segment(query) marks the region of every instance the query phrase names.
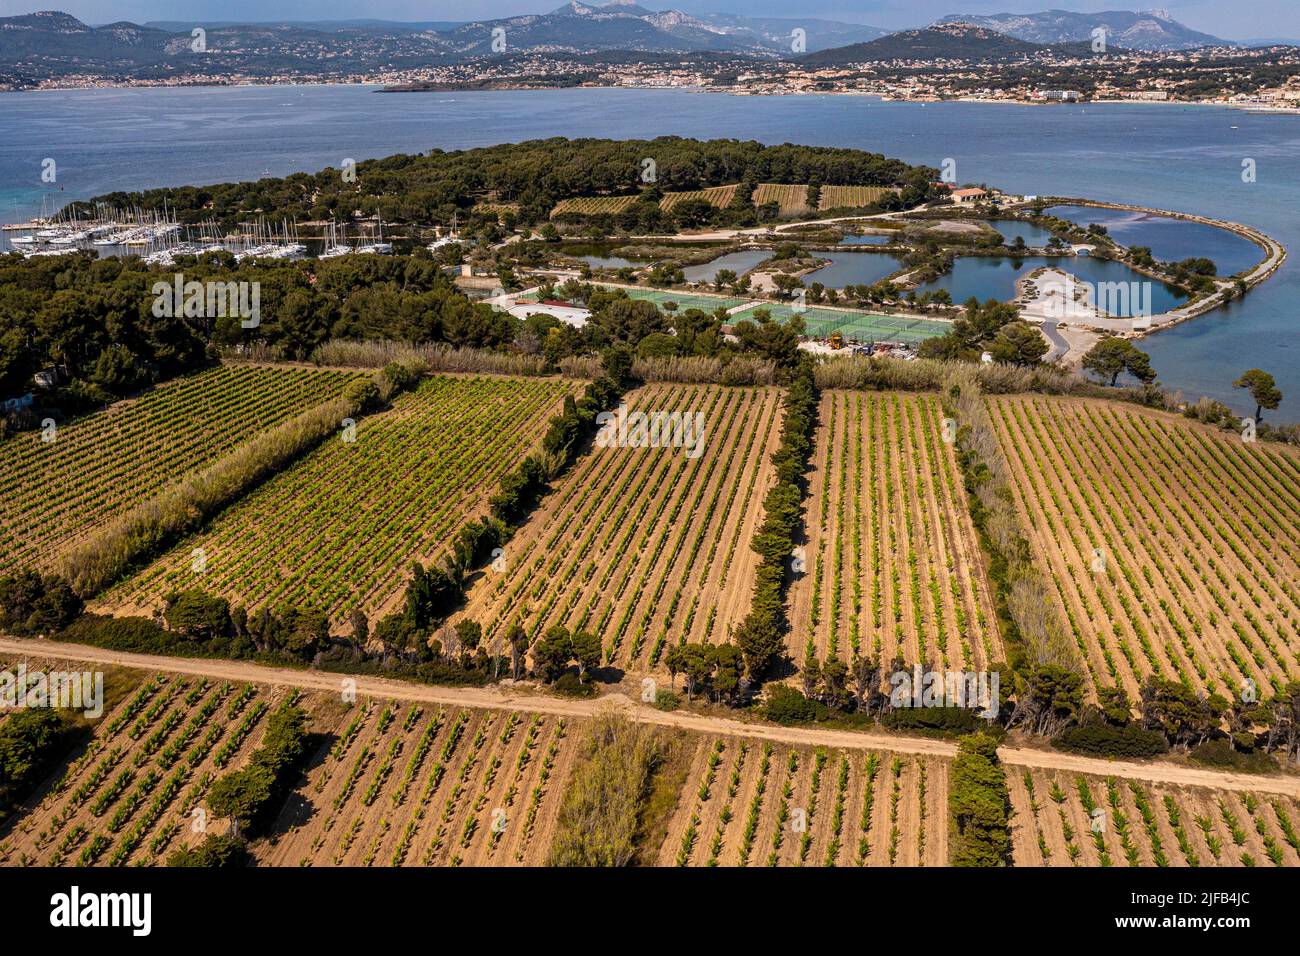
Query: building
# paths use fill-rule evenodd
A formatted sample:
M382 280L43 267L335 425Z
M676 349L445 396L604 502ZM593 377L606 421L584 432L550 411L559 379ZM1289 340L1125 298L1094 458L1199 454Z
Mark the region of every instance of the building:
M1045 102L1077 102L1081 100L1082 96L1080 92L1072 90L1047 90L1043 91L1037 91L1032 95L1033 99Z
M953 190L950 195L955 203L961 205L972 205L985 200L989 197L988 191L978 188L965 188Z

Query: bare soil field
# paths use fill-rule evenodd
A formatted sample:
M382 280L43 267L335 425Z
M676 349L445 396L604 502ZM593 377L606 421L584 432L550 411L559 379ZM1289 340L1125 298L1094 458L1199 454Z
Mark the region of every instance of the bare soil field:
M1300 866L1300 806L1294 798L1277 795L1245 793L1006 766L1007 780L1014 813L1012 820L1013 855L1016 866Z
M137 685L113 699L88 742L76 750L64 768L35 795L0 836L0 865L24 866L161 864L170 850L200 840L207 824L201 800L215 778L241 765L254 750L263 718L291 691L156 673L140 675Z
M1093 687L1120 683L1134 697L1145 676L1154 673L1238 700L1244 692L1263 697L1300 675L1300 521L1300 457L1289 450L1211 430L1172 415L1111 403L1023 396L990 399L1017 501L1031 535L1035 557L1055 582Z
M544 863L560 802L558 788L573 767L575 726L564 719L512 712L433 708L372 699L348 714L327 751L318 754L278 821L275 834L254 846L259 861L271 865L433 866L438 865L539 865Z
M470 619L480 624L489 648L517 622L535 638L554 624L593 633L603 645L605 662L631 670L654 670L670 642L723 642L749 609L757 558L749 544L761 519L763 499L774 478L770 458L779 441L781 393L777 388L676 385L649 385L626 396L625 416L662 412L704 415L703 441L697 457L675 447L631 447L631 441L592 448L543 501L494 567L486 570L470 590L465 608L450 623Z
M798 747L723 736L699 738L688 776L657 861L660 866L943 866L947 859L947 761L933 758L892 756L882 753Z
M162 865L168 853L230 826L208 812L203 799L215 779L244 765L260 744L264 718L286 698L307 710L314 753L270 832L249 845L257 861L269 865L539 865L545 861L565 780L572 769L583 721L523 712L434 707L368 698L345 704L342 695L129 670L133 682L116 682L112 701L91 737L29 802L0 837L0 865ZM55 666L52 661L28 660L28 672Z
M836 655L847 661L853 654L891 660L897 652L909 663L941 664L940 669L977 669L1004 658L981 552L951 446L943 441L943 412L933 396L827 391L822 394L807 504L804 570L790 587L791 657L798 663L811 653L821 661Z

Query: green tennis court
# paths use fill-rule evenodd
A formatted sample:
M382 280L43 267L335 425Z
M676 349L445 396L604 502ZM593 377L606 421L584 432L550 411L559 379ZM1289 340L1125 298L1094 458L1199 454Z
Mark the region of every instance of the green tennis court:
M661 308L665 302L674 302L680 310L695 308L710 313L720 306L728 310L744 305L748 307L735 312L727 321L738 322L751 317L759 309L766 309L774 320L784 323L797 314L803 318L809 337L825 339L837 331L846 339L863 343L889 341L916 344L946 333L952 327L946 322L876 314L860 311L809 307L798 314L791 304L758 301L731 297L685 293L669 290L616 286L626 291L630 298L651 301Z
M946 333L951 326L942 322L845 310L837 310L811 307L800 313L809 336L815 338L827 338L837 330L844 338L861 342L894 341L915 344ZM791 305L763 303L762 307L767 308L776 321L787 321L797 313ZM748 310L735 316L737 321L749 314Z
M710 313L720 307L730 309L744 304L747 300L739 298L696 294L665 290L619 286L607 288L618 288L624 290L631 299L651 301L661 308L667 302L674 302L680 310L695 308Z

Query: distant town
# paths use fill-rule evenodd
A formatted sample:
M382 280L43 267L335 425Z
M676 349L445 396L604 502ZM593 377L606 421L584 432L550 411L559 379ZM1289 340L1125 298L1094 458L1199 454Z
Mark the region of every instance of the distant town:
M888 33L854 25L792 19L708 21L669 11L658 14L630 4L593 8L576 2L549 14L424 29L419 25L386 24L363 28L330 23L185 26L178 23L92 27L57 11L0 19L0 91L136 86L345 83L376 85L389 92L584 87L685 88L739 95L860 94L915 101L966 100L1039 104L1100 101L1193 102L1290 111L1300 106L1300 46L1247 47L1194 31L1154 13L1128 23L1087 16L1069 27L1026 32L1025 23L1050 14L1017 18L1014 28L994 18L948 19L920 29Z

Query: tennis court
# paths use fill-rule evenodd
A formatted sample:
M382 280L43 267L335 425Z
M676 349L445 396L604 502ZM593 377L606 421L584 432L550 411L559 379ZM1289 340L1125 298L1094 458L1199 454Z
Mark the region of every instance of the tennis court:
M840 310L811 307L797 314L791 305L772 303L756 303L756 308L766 308L775 320L783 322L798 314L803 318L808 337L825 339L837 330L846 339L860 342L891 341L915 344L946 333L951 328L946 322L876 314L849 310ZM752 309L734 315L733 321L738 321L752 315Z
M784 323L796 314L802 316L808 337L825 339L837 330L845 339L863 343L886 341L916 344L948 332L952 326L941 321L876 314L854 310L809 307L798 313L791 304L757 301L739 298L624 286L606 286L623 289L631 298L651 301L661 308L665 302L675 302L680 310L695 308L710 313L720 306L728 310L737 309L726 321L735 323L751 317L757 309L766 309L774 320Z
M748 300L732 297L694 294L675 291L621 286L605 286L624 290L631 299L651 301L661 309L666 302L674 302L681 311L693 308L710 313L720 307L729 309L742 305Z

